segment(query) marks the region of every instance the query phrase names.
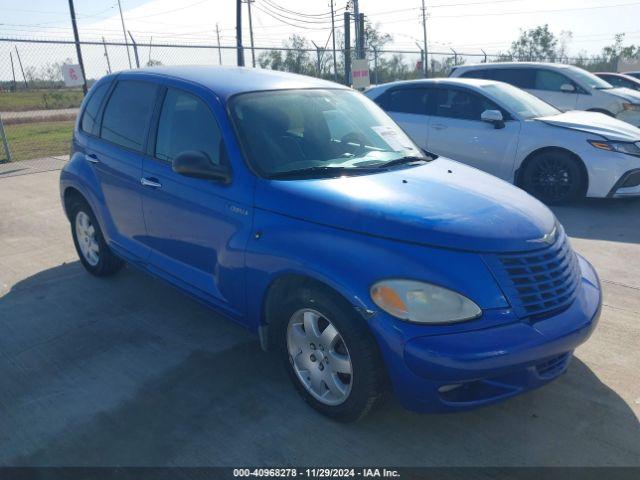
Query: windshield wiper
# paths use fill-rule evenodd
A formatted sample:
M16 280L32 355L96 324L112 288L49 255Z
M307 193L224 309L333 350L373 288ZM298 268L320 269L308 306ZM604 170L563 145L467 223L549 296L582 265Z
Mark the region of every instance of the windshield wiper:
M317 178L339 176L344 174L363 173L370 173L377 170L373 168L349 167L343 167L339 166L335 167L325 166L315 166L306 168L281 172L277 172L269 175L270 179L304 178L310 178L319 177Z
M426 163L433 160L427 157L411 156L405 156L389 161L385 162L375 165L375 168L386 168L391 166L407 164L407 165L420 162L421 163Z

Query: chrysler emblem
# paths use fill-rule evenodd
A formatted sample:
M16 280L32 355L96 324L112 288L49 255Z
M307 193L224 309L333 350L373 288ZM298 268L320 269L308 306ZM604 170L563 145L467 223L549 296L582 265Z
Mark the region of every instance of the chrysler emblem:
M528 240L527 242L532 243L541 243L545 244L550 245L554 243L557 231L557 227L555 225L554 227L551 231L540 238Z

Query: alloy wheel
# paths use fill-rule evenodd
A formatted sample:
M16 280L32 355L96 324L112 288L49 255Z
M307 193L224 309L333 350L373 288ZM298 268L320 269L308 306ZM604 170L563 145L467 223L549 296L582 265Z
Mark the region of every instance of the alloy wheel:
M349 396L353 382L353 367L350 355L346 345L341 335L331 321L316 310L306 308L295 312L290 318L287 329L287 346L290 362L298 379L304 387L315 399L324 404L334 406L344 403Z
M96 230L89 216L83 211L79 211L76 216L75 223L75 230L78 243L82 254L87 263L93 267L94 267L99 263L100 257L100 249L96 234Z

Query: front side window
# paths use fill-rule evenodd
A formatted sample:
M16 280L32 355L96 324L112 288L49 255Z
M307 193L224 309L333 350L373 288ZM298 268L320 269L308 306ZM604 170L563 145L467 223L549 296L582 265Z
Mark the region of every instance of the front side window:
M502 110L492 102L484 97L475 94L471 92L455 89L439 89L437 95L435 116L467 120L481 120L481 114L486 110Z
M536 71L534 90L542 90L560 92L562 91L561 86L567 84L573 85L573 82L563 75L554 71L542 69Z
M613 88L611 84L606 81L587 71L577 67L568 67L567 72L578 82L584 87L591 88L599 90L604 90Z
M400 89L395 89L390 91L386 100L386 110L391 112L427 115L427 104L430 90L422 88L402 88Z
M202 100L191 94L178 90L169 88L165 97L159 120L155 151L155 156L162 160L171 161L179 154L186 151L196 151L204 153L215 164L220 164L221 133L212 112Z
M156 98L158 86L146 82L125 80L118 82L105 108L101 131L101 138L130 149L138 151L143 151L145 137L147 132Z
M110 85L107 81L99 85L95 86L90 92L90 96L82 116L81 125L81 130L92 135L94 133L94 129L97 123L97 116L101 105Z
M238 95L232 98L229 104L230 113L248 162L259 175L269 178L287 178L297 175L321 177L338 172L343 175L368 173L386 164L407 159L422 161L429 160L422 152L392 120L374 103L360 93L341 89L300 89L247 93Z

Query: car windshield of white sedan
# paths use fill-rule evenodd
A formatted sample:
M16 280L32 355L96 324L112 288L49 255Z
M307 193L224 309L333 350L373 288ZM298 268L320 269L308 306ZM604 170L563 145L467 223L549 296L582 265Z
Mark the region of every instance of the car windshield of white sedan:
M418 164L430 160L380 108L360 93L341 89L301 89L257 92L241 94L233 98L230 103L230 112L245 154L253 168L262 176L269 178L309 178L370 173L394 166Z
M547 116L557 115L561 112L551 105L545 102L537 97L509 84L499 83L501 84L492 84L481 87L500 104L515 113L523 119L528 119Z

